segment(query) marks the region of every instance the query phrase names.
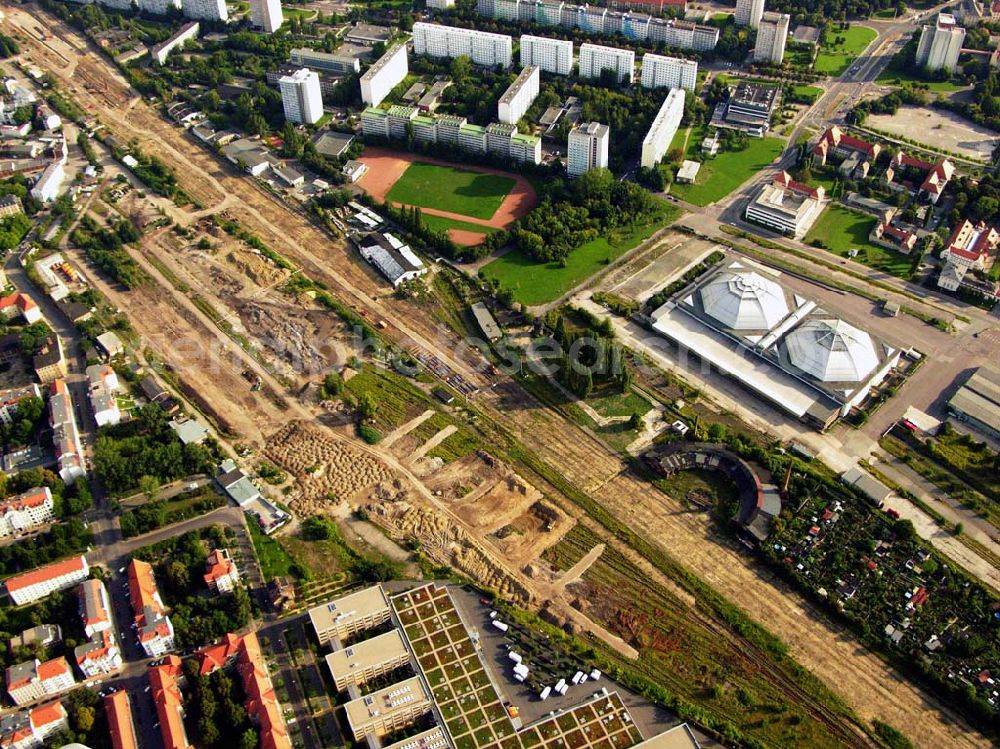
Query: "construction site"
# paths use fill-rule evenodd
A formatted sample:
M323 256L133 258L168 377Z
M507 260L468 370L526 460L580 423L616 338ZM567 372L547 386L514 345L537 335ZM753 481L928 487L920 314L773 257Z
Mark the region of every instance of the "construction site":
M448 565L515 604L538 609L550 620L648 674L676 673L674 688L702 698L718 684L718 715L730 711L748 729L760 721L769 740L808 746L876 746L869 729L875 719L900 727L921 747L986 747L989 741L873 654L719 533L706 514L690 512L685 503L656 491L594 433L549 407L512 378L486 374L479 354L461 355L460 335L411 299L400 299L336 237L242 176L175 126L129 88L124 78L74 31L35 7L5 9L8 25L23 38L22 57L50 73L66 94L123 140L134 139L176 170L179 182L196 206L156 204L175 226L149 229L134 257L151 279L141 290L127 291L92 274L102 294L129 315L147 357L171 375L224 439L273 460L293 478L286 501L296 515L333 515L345 506L362 511L399 543L418 538L422 552L439 564ZM291 293L287 282L298 273L322 285L341 303L372 325L399 350L427 352L481 390L462 407L436 405L426 417L427 402L415 405L370 446L354 437L354 414L317 401L313 386L327 371L342 369L354 355L347 323L308 295ZM749 625L776 636L779 649L742 634L724 618L719 600L732 602ZM289 263L283 266L220 227L230 217ZM494 440L504 450L453 450L459 432ZM415 386L429 393L435 378L424 369ZM788 706L769 724L768 704ZM633 529L643 543L632 543L619 529ZM82 252L69 250L74 263L88 264ZM738 696L741 688L752 694L749 709Z

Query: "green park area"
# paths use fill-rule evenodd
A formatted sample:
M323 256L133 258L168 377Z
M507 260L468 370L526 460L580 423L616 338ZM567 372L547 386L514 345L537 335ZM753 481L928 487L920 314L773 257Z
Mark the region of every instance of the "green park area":
M881 84L899 86L910 84L921 87L925 87L930 91L938 93L950 93L968 88L969 87L947 80L925 80L916 75L907 72L894 69L890 66L881 72L876 81Z
M483 271L487 277L499 279L502 287L513 290L515 298L526 305L538 305L553 301L582 282L677 218L680 212L673 206L663 204L655 216L626 229L612 230L606 236L596 238L578 247L569 254L564 264L556 262L541 264L515 249L485 265Z
M418 161L411 164L392 187L387 195L388 200L408 205L441 210L485 220L492 217L516 183L514 179L499 175L471 171L455 167L438 165Z
M714 157L705 158L700 149L701 143L707 132L701 128L691 132L688 138L685 158L703 162L695 182L690 184L674 184L670 191L672 195L698 206L708 205L731 193L754 174L770 165L783 151L786 142L775 137L749 138L747 146L743 150L721 151Z
M868 237L875 225L876 219L865 214L849 210L838 205L829 205L804 238L805 243L820 246L841 257L849 257L850 251L857 250L857 254L853 259L868 266L901 278L910 278L911 259L900 252L870 244Z
M810 104L814 103L823 93L823 89L816 86L812 86L803 84L796 84L793 88L793 93L795 97Z
M860 26L853 26L847 29L831 28L827 33L827 44L821 46L814 65L815 72L826 75L839 76L857 59L868 45L876 38L877 34L873 29Z

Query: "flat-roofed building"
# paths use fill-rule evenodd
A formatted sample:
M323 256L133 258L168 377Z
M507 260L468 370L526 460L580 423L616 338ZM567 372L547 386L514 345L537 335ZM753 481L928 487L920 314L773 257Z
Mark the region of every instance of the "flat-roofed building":
M323 113L322 95L318 75L313 71L307 68L303 68L290 75L282 76L279 80L279 85L285 117L289 122L304 124L314 124L322 117Z
M634 79L635 54L633 50L620 49L593 44L585 43L580 46L579 67L579 74L581 78L590 79L600 78L604 71L611 71L618 81L631 84Z
M172 51L181 47L190 39L196 39L200 31L200 26L198 22L194 21L184 25L173 35L161 43L156 45L151 48L151 55L153 60L160 65L164 64Z
M701 749L701 745L697 740L693 732L686 723L683 723L635 745L631 749Z
M512 65L513 45L511 36L468 29L419 22L414 24L412 40L415 54L425 54L432 57L453 59L460 56L468 56L473 63L487 67L500 66L507 69Z
M522 66L536 66L545 72L560 75L569 75L572 71L574 61L573 42L568 40L560 40L528 35L522 35L520 39L520 62Z
M11 650L26 647L33 647L37 645L42 647L46 647L61 642L63 638L62 632L59 625L49 624L41 624L33 627L22 632L17 636L10 639L8 643Z
M359 686L402 667L409 663L409 653L398 630L394 629L386 633L333 652L326 656L326 662L338 691L344 691L351 685Z
M775 65L780 65L783 59L789 29L790 17L788 13L780 13L764 12L758 27L753 56L754 61Z
M523 69L516 79L500 98L498 104L498 122L514 125L523 117L539 93L540 87L540 67L529 65Z
M921 33L916 53L916 64L931 70L955 70L963 47L966 31L962 26L958 25L954 16L946 13L940 13L934 25L926 25L921 27Z
M346 75L360 72L360 61L357 57L333 53L329 53L308 48L293 48L289 55L289 63L299 67L307 67L311 69L342 75Z
M251 24L256 28L270 34L279 30L283 23L283 14L280 0L250 0L250 10Z
M370 107L364 110L361 115L361 119L362 135L367 138L377 137L386 139L390 138L388 111L376 108Z
M91 570L84 556L77 556L38 568L29 572L8 578L4 583L6 591L15 604L21 605L41 599L54 592L72 587L87 579Z
M446 749L449 745L444 733L440 727L436 726L428 730L414 735L387 746L382 749Z
M225 0L181 0L182 11L185 17L194 19L205 20L220 21L224 22L228 21L228 11Z
M113 749L138 749L138 743L136 735L135 726L131 710L131 702L127 691L123 689L104 697L104 706L107 717L109 730Z
M947 403L947 410L954 417L995 438L1000 440L1000 370L984 366L975 370L969 378L950 398Z
M747 220L796 238L804 236L823 210L825 203L825 189L821 186L814 188L793 180L787 172L780 172L772 182L762 186L755 197L748 201L744 216Z
M342 639L375 627L389 620L390 616L390 608L388 599L380 585L375 585L310 609L308 613L319 643L324 646L335 636Z
M567 151L567 174L572 177L579 176L592 169L599 168L607 168L609 147L610 131L608 126L595 122L581 124L573 128L569 133Z
M684 111L685 90L680 88L673 88L669 92L642 142L641 149L641 167L652 168L663 158L678 130Z
M755 29L758 27L764 12L764 0L737 0L735 12L735 21L737 25L744 26L748 26Z
M405 44L400 44L389 49L361 76L360 83L362 102L370 106L377 106L406 76L408 72L408 65L407 48Z
M407 727L430 710L433 704L432 698L426 689L421 678L414 677L349 702L345 706L345 712L355 740L359 742L370 736L380 737Z
M696 89L698 66L696 61L647 53L642 56L640 81L643 88L681 88L691 92Z
M721 117L713 116L711 125L730 129L738 129L760 137L769 130L771 116L777 104L778 90L777 86L753 83L744 81L736 86L726 103L719 105L723 113Z

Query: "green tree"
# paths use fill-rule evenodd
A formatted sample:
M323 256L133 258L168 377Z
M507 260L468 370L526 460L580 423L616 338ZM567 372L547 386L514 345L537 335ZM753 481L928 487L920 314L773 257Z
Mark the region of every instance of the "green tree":
M369 392L363 392L359 399L359 411L360 415L363 420L369 420L373 419L377 412L378 408L377 402L373 394Z
M76 730L83 733L87 733L93 728L96 717L94 707L82 706L76 709L73 718Z
M243 732L240 738L239 749L258 749L258 739L257 732L251 728Z
M145 495L150 502L155 501L160 490L161 484L158 478L147 474L140 477L138 484L141 493Z

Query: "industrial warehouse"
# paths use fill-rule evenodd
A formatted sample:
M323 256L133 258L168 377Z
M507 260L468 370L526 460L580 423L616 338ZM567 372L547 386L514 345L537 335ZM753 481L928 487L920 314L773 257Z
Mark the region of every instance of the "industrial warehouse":
M864 402L873 388L879 385L899 363L900 350L819 307L817 303L792 292L781 285L779 272L746 260L729 258L705 273L651 313L654 329L676 344L793 416L822 430Z

